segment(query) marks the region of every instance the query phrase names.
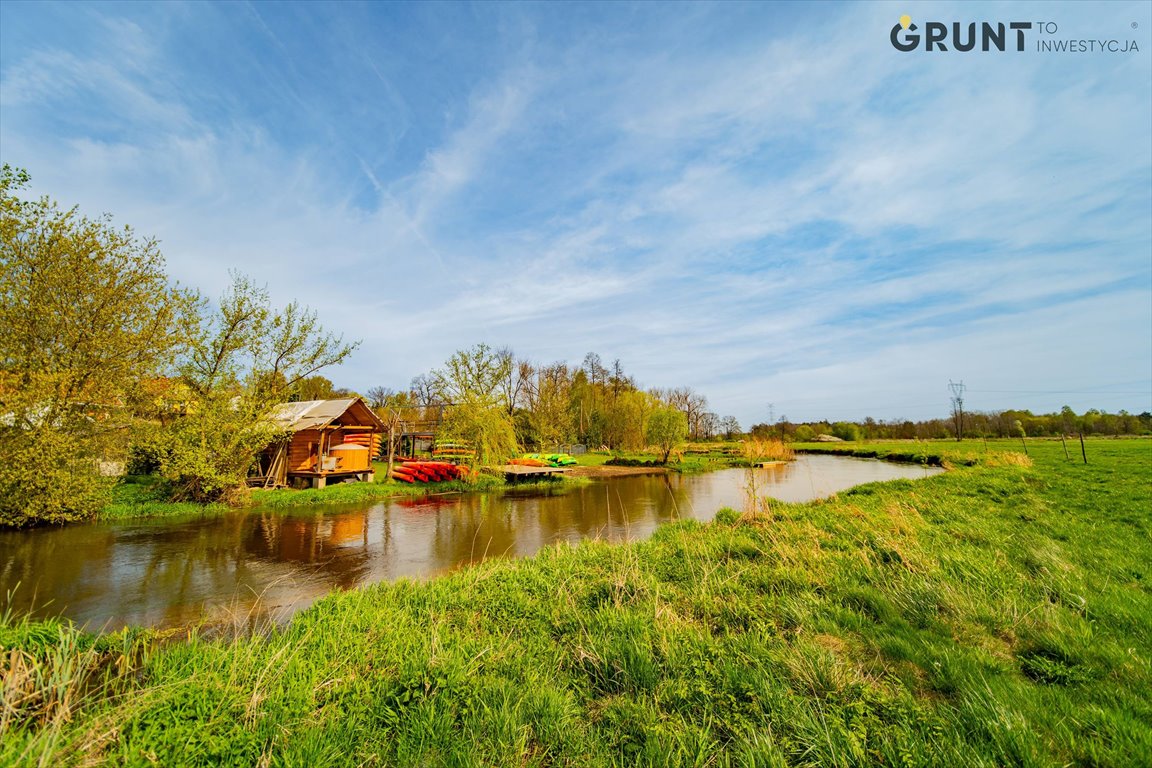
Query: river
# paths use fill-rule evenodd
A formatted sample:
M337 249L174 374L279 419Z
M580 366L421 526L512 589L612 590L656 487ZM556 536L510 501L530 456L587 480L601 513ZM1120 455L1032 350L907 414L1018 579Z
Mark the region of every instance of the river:
M440 495L416 499L392 499L368 504L280 509L256 508L210 517L148 519L0 532L0 602L16 615L69 618L92 631L109 631L129 625L163 627L225 622L242 626L269 619L280 621L332 591L401 578L423 578L492 557L526 556L550 544L594 538L613 541L644 538L659 524L678 519L710 520L720 507L744 508L749 478L747 470L732 469L697 475L659 474L605 478L574 487L514 489L501 493ZM803 455L793 462L754 471L759 494L786 501L806 501L864 483L901 478L922 478L941 469L820 455Z

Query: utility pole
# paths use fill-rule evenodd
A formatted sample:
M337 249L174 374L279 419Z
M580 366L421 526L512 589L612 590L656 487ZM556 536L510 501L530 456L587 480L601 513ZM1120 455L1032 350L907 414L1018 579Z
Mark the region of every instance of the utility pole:
M952 395L953 416L956 424L956 440L961 442L963 434L963 398L965 387L963 381L953 383L950 379L949 385Z

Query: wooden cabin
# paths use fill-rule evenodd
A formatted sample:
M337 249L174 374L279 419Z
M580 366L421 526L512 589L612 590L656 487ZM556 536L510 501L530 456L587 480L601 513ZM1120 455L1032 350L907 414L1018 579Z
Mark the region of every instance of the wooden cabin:
M274 410L271 419L291 432L286 439L270 446L261 453L251 483L268 487L310 485L322 489L328 482L352 479L369 482L374 479L372 460L378 453L386 425L360 398L346 398L283 403Z

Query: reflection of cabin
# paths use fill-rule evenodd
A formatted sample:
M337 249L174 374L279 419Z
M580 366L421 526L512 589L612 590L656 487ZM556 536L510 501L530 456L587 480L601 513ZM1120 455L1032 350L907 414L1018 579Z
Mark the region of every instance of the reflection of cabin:
M276 407L271 419L291 432L286 439L270 446L261 453L253 482L268 487L310 483L312 487L323 488L329 480L355 479L369 482L374 479L372 459L377 455L385 425L375 413L359 398L289 402Z

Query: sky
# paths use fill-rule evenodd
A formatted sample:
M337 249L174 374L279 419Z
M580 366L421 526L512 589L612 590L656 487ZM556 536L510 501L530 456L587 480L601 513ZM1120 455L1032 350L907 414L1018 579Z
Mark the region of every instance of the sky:
M580 362L589 351L620 364L643 388L688 386L707 396L710 410L749 425L770 420L927 419L949 415L949 381L965 382L965 410L1152 410L1152 3L518 3L5 2L0 3L0 161L29 171L32 191L159 239L172 278L217 297L237 269L266 284L275 304L299 300L317 311L326 327L363 343L347 362L324 373L339 386L403 388L459 350L484 342L537 363ZM895 50L890 35L905 13L923 34L928 22L1032 22L1020 52L1010 32L1007 50ZM1072 52L1039 47L1072 40Z

